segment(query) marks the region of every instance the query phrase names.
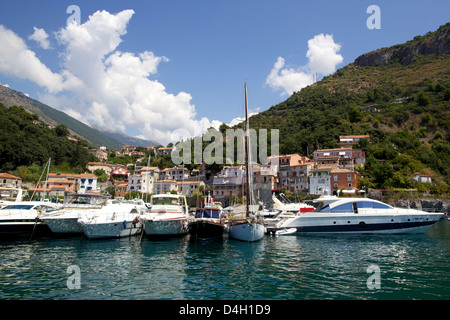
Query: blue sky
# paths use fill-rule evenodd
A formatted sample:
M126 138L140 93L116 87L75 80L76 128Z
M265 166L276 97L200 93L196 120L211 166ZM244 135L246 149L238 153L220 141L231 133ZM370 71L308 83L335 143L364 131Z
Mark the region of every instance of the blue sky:
M404 42L433 30L449 21L450 2L437 0L423 1L355 1L234 0L96 1L0 1L0 38L3 32L3 52L0 48L0 83L64 111L85 122L168 143L174 138L173 132L193 134L193 127L229 123L243 113L243 85L246 80L248 84L250 111L261 112L288 98L290 93L309 83L313 70L319 70L319 79L352 62L360 55L366 52ZM367 29L366 22L371 15L365 12L371 4L380 7L381 29ZM80 9L80 29L68 30L67 21L70 15L66 11L69 5L77 5ZM47 48L31 38L36 28L46 33ZM76 44L78 36L89 39L97 35L106 41ZM29 67L27 58L35 54ZM102 28L102 23L109 24L107 29ZM42 79L42 74L48 74L48 79ZM15 52L15 58L7 52Z

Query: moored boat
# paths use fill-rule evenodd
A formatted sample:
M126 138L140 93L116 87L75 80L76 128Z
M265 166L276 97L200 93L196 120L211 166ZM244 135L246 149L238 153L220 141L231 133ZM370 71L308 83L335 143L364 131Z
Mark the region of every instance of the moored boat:
M69 194L65 196L63 204L60 210L54 211L43 215L43 220L54 234L59 235L79 234L84 233L77 219L89 214L92 215L101 210L108 204L108 197L97 194Z
M224 220L222 218L222 208L220 205L212 205L201 208L197 208L193 219L189 223L189 234L194 238L203 240L215 238L219 238L223 236L225 228Z
M147 211L145 204L142 200L125 200L121 201L115 201L93 214L88 214L84 215L77 220L85 236L90 239L119 238L134 236L142 232L142 226L139 220L139 216L143 214Z
M412 209L396 208L377 200L366 198L349 198L326 197L315 200L322 203L315 211L305 213L282 220L273 227L268 228L268 232L275 232L280 229L291 228L296 228L297 233L410 233L424 233L437 221L443 216L443 213L433 213Z
M158 194L152 196L150 202L150 210L146 213L140 216L140 221L143 225L144 232L149 237L165 237L186 235L188 232L188 223L189 215L186 197L178 194Z
M229 221L228 229L229 237L233 239L250 242L258 241L263 238L265 229L262 219L256 215L256 212L250 212L251 193L252 193L250 182L250 170L249 166L250 162L249 160L250 148L249 123L248 111L247 90L247 85L245 82L245 113L246 135L246 141L245 145L246 153L245 161L246 175L246 197L245 214L234 215Z
M41 217L45 212L50 212L56 209L57 205L51 202L37 201L21 201L19 202L15 202L0 209L0 237L5 238L21 236L29 236L30 238L34 236L43 236L51 234L50 230Z

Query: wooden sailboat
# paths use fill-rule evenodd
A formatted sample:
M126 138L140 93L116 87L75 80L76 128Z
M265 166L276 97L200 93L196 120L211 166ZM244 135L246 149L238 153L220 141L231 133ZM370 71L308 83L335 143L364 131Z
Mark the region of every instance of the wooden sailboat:
M251 242L261 240L264 236L264 226L262 221L256 217L255 213L250 214L250 196L251 192L250 188L249 159L249 155L250 151L249 147L250 143L248 110L247 93L247 85L245 82L245 123L246 127L245 144L245 151L246 183L246 209L245 216L235 217L232 218L229 225L229 237L238 240Z

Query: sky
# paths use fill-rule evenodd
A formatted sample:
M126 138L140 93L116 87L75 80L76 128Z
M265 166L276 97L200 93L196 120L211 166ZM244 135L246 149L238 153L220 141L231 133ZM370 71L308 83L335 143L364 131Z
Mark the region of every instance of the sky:
M205 0L49 1L0 0L0 84L24 93L89 125L125 132L130 135L157 141L165 145L187 137L199 135L211 126L218 128L222 123L232 125L242 117L244 112L244 83L247 82L250 115L261 112L285 100L293 93L352 62L361 54L408 41L418 35L423 35L450 21L450 2L446 0L412 1L398 0L391 1L365 0L336 1L264 0Z

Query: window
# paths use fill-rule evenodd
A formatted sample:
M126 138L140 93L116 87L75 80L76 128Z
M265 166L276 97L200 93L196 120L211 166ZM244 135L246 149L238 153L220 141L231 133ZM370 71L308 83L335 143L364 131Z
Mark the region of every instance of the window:
M350 183L348 183L348 188L351 188L352 186L352 184Z
M338 175L334 175L333 177L334 181L338 181Z
M371 209L372 207L372 202L368 201L361 201L357 203L358 207L358 208L363 209Z
M353 212L353 204L351 203L345 203L331 209L331 212L337 213L352 212Z
M347 176L347 181L352 181L352 176L353 175L349 174Z
M381 203L375 202L373 202L372 205L373 208L376 209L391 209L391 207L387 205Z

